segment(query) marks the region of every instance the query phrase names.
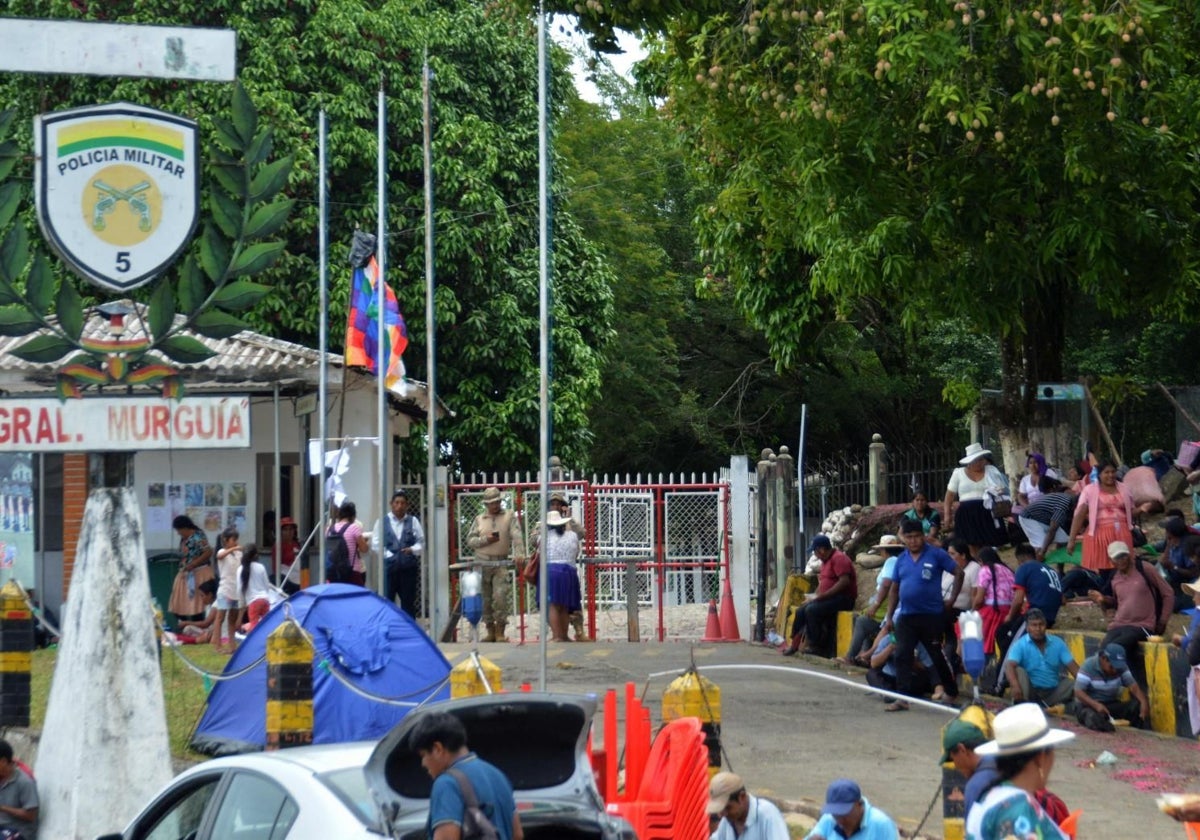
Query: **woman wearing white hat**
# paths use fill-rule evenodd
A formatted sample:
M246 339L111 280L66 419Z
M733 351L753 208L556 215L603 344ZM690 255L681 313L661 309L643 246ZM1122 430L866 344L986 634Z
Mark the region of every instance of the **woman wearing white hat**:
M958 468L951 475L944 500L942 522L944 531L953 529L955 536L965 539L975 555L984 546L998 546L1007 543L1007 533L1003 523L994 517L985 500L990 493L1005 494L1009 492L1007 479L987 458L993 453L978 443L972 443L967 448ZM957 511L953 506L958 501Z
M1075 738L1072 732L1049 727L1040 705L1022 702L996 714L993 725L994 739L977 747L975 751L982 756L995 756L1000 778L972 807L966 818L966 840L996 840L1009 837L1035 837L1044 840L1067 840L1068 836L1045 811L1039 802L1037 793L1045 788L1055 761L1055 747Z

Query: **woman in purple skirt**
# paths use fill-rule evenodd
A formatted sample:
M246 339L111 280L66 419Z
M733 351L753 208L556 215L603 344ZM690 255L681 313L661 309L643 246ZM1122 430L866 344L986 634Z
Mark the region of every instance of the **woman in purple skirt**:
M544 555L548 585L547 599L549 606L549 623L553 641L569 641L568 624L570 613L581 610L581 591L576 564L581 548L578 535L567 526L572 519L553 509L547 516L547 543Z

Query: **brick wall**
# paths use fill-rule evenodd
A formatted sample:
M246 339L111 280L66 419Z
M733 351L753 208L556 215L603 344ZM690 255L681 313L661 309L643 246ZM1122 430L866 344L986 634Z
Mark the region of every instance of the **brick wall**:
M63 600L67 598L76 557L76 551L89 489L88 484L88 456L84 453L65 454L63 461Z

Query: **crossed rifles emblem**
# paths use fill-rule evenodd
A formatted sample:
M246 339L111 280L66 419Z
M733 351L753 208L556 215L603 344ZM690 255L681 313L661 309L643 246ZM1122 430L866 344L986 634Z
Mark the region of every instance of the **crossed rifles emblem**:
M91 185L101 193L94 206L92 224L95 231L104 230L106 226L104 217L114 211L119 202L126 201L133 212L139 216L138 228L147 233L152 227L149 203L145 193L151 186L150 181L142 181L127 190L122 190L107 184L101 180L96 180Z

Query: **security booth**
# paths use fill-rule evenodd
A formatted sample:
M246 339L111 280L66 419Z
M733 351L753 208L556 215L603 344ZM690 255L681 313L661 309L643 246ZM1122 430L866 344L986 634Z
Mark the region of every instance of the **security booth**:
M133 485L138 497L154 598L169 596L179 539L170 526L175 516L186 513L215 545L221 529L235 525L243 542L271 545L276 517L294 518L301 543L323 522L321 470L315 466L320 352L246 330L221 340L184 330L216 354L202 363L177 366L181 398L123 384L89 388L77 397L62 398L59 361L44 364L20 360L8 351L30 336L0 338L0 577L14 577L57 614L67 596L88 491L102 479L89 471L89 453L132 452ZM345 366L341 356L327 354L327 448L342 450L341 490L358 504L359 516L368 528L387 506L379 497L377 381L373 376ZM399 441L409 435L411 419L425 418L428 404L425 384L408 380L389 388L387 416L388 473L399 474ZM111 318L95 309L88 316L84 336L103 341L111 336ZM127 301L130 312L124 340L135 340L142 330L141 305ZM315 564L315 538L304 555Z

